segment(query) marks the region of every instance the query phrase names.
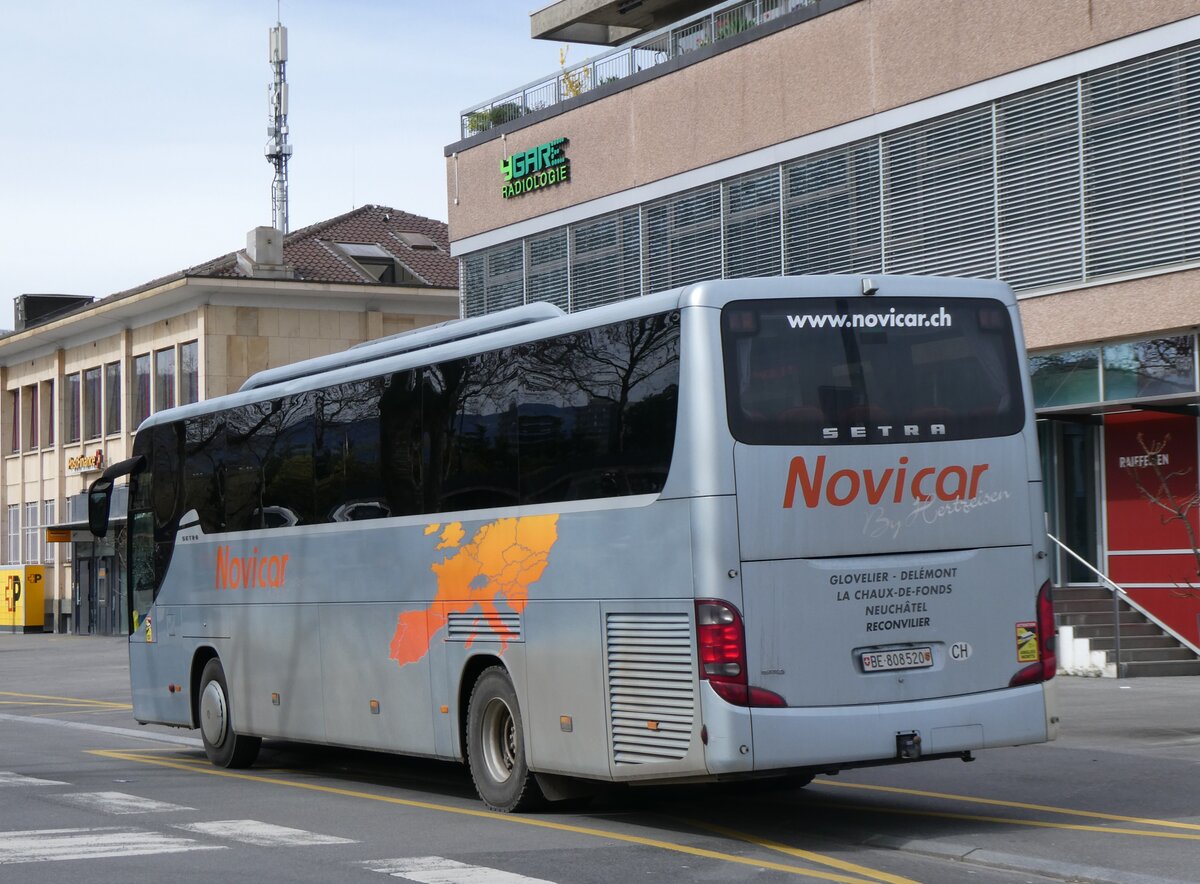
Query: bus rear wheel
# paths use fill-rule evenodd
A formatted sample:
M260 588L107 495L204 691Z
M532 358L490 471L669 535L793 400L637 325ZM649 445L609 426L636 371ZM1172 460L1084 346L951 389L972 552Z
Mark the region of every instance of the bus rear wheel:
M214 765L225 768L247 768L256 760L261 744L261 738L237 734L232 725L228 686L220 659L214 657L205 665L200 682L199 713L201 735L206 754Z
M473 780L481 800L491 809L502 812L513 812L526 810L542 802L542 794L526 762L522 719L516 695L511 680L503 667L495 666L484 671L473 686L468 708L467 734L468 760Z

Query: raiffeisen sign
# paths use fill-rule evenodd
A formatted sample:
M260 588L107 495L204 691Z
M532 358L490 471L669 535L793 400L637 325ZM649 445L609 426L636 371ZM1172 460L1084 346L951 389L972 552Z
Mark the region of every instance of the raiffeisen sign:
M502 187L502 196L506 199L522 195L540 189L562 183L570 179L570 160L563 154L563 149L568 142L568 138L558 138L525 151L511 155L500 162L505 181Z

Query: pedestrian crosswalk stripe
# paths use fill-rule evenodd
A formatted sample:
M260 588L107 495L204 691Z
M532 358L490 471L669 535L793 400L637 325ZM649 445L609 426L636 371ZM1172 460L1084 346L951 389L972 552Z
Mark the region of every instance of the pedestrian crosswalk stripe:
M68 785L60 781L43 779L21 775L10 771L0 771L0 787L15 786L37 786Z
M388 859L363 863L368 869L421 884L553 884L553 882L486 867L474 866L437 856Z
M98 828L53 829L6 832L0 842L0 865L9 864L166 854L197 850L224 849L223 845L210 845L161 833L131 828L104 827Z
M79 806L117 815L193 810L192 808L118 792L67 793L55 797Z
M205 822L176 825L174 828L214 837L225 838L243 843L259 846L301 846L357 843L353 840L275 825L254 820L243 819Z

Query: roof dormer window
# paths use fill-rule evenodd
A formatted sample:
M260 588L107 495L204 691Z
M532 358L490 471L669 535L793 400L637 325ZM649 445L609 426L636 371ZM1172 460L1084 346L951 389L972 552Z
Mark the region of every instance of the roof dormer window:
M422 284L423 281L397 260L393 255L376 244L370 243L336 243L337 247L359 270L378 283L391 285L404 284Z

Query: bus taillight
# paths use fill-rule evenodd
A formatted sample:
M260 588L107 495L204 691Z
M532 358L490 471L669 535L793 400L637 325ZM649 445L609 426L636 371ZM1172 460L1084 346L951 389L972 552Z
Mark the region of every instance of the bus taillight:
M1015 686L1038 683L1052 679L1056 674L1057 669L1056 650L1056 629L1052 599L1051 582L1045 581L1038 593L1036 607L1037 617L1039 661L1020 669L1010 681L1010 686Z
M701 679L707 681L721 698L734 705L745 707L786 707L786 701L780 694L748 684L746 658L745 633L742 620L737 610L727 603L716 600L696 600L697 636Z

